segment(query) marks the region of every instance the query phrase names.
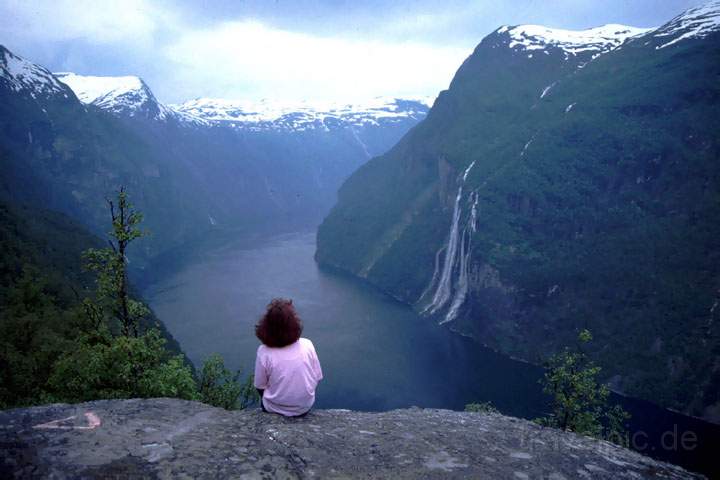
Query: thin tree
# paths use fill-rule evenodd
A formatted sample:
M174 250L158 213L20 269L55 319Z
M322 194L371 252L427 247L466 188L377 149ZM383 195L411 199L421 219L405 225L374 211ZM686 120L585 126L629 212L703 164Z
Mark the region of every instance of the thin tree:
M593 339L589 330L582 330L578 336L578 346L574 349L566 348L560 353L551 356L545 364L545 373L541 381L544 393L551 396L552 412L549 416L538 420L543 424L588 435L605 438L616 443L625 443L626 435L624 423L630 416L618 405L610 406L609 401L610 392L607 386L599 382L598 378L601 368L593 363L582 347Z
M101 249L90 249L85 252L86 267L97 274L97 304L85 301L85 310L93 325L100 326L102 306L107 304L112 317L120 327L120 335L138 337L140 319L150 313L145 305L128 297L127 252L130 243L146 234L138 226L144 217L129 202L127 193L124 187L120 187L117 197L117 203L110 199L106 199L111 215L113 227L108 240L109 248Z

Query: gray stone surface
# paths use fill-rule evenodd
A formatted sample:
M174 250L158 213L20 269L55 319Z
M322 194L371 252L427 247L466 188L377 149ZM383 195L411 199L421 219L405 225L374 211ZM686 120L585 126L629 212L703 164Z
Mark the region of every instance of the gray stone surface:
M341 478L412 478L573 479L699 478L678 467L658 462L609 443L538 426L526 421L496 414L469 413L414 408L380 413L364 413L342 410L320 410L298 419L288 419L256 410L229 412L199 403L172 399L109 400L73 405L59 404L0 412L0 478L227 478L250 479Z

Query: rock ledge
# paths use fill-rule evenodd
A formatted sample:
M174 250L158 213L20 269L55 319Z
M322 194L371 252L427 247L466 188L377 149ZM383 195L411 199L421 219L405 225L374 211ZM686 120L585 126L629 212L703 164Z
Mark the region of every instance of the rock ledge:
M199 403L174 399L106 400L74 405L59 404L0 412L0 478L65 478L102 477L125 478L231 478L247 479L344 478L441 478L546 479L599 478L616 479L661 478L665 479L700 478L676 466L665 464L609 443L538 426L527 421L496 414L469 413L415 408L378 413L365 413L343 410L317 410L300 419L288 419L254 410L229 412Z

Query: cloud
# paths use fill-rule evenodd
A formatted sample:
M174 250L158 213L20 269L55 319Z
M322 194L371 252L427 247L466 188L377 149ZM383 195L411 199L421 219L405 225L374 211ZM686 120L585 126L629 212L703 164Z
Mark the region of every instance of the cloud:
M144 0L101 1L85 0L57 0L42 2L35 2L20 0L5 0L0 5L0 14L4 20L0 32L41 41L51 42L82 38L86 38L98 43L136 42L149 40L158 28L159 22L167 17L151 3Z
M487 0L406 0L355 2L322 2L318 0L217 0L209 3L186 0L0 0L0 43L54 70L74 70L84 74L117 75L137 74L145 79L162 101L177 102L200 96L246 99L272 98L280 100L351 99L379 95L432 95L447 87L457 68L483 36L502 24L537 23L562 28L585 28L605 23L625 23L642 26L659 24L700 0L608 0L604 3L593 0L519 0L511 5Z
M210 96L241 97L263 97L285 99L313 98L338 99L366 98L377 95L418 95L433 94L447 87L456 69L471 51L465 48L434 46L413 42L393 42L344 38L339 36L325 37L273 28L258 21L223 22L213 28L185 31L176 41L164 48L162 54L177 67L176 83L205 83Z
M280 100L325 99L354 99L382 95L432 95L447 87L456 69L472 50L395 38L387 38L379 27L376 34L358 38L334 32L322 35L271 26L260 20L249 18L209 22L193 18L193 10L177 8L168 3L146 0L98 1L80 0L58 0L50 2L0 0L0 34L9 47L22 46L20 53L55 70L71 69L86 74L135 74L145 78L161 100L176 102L200 96L246 99L273 98ZM412 30L430 25L433 18L424 16L414 19L415 24L399 27Z

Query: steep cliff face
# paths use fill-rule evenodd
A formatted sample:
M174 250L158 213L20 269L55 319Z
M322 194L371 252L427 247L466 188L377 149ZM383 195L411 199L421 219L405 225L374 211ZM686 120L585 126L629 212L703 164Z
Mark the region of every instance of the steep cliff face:
M720 118L718 2L686 12L657 30L639 31L619 26L584 32L557 31L535 26L502 27L484 39L458 71L448 91L442 92L425 120L408 133L390 152L367 163L341 187L338 203L318 231L318 261L358 275L416 307L429 316L502 351L534 361L572 342L578 328L590 328L598 340L594 354L623 391L713 419L720 405L720 333L717 329L720 245L716 223L720 190L719 143Z
M0 412L0 444L4 454L0 460L0 475L10 478L266 478L270 479L319 478L475 478L626 479L651 478L678 479L702 478L677 467L659 462L609 443L551 429L544 429L532 423L502 415L414 409L375 413L362 413L345 410L318 410L296 420L254 410L230 412L194 402L167 399L99 401L76 405L54 405Z

